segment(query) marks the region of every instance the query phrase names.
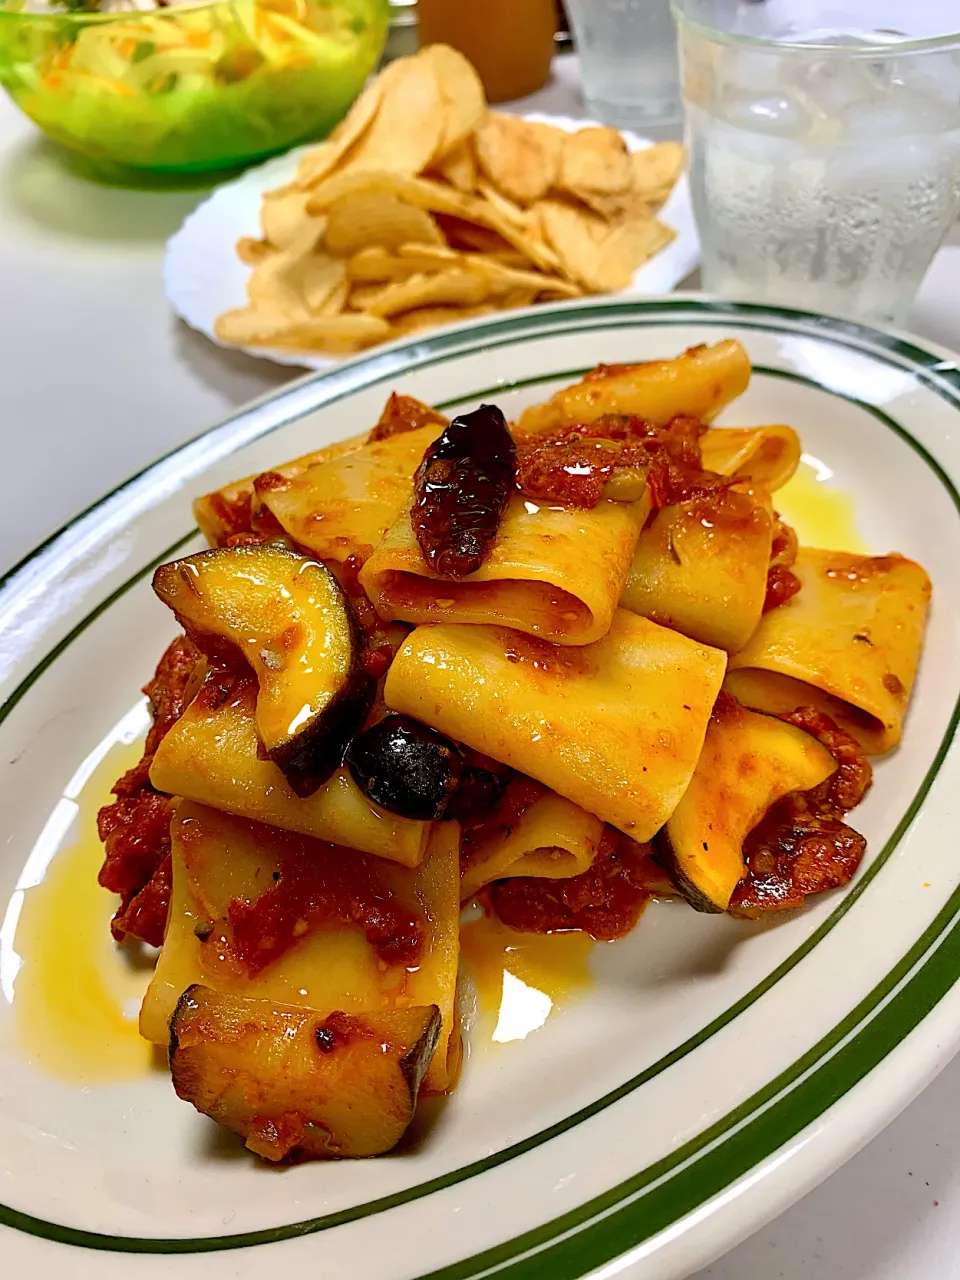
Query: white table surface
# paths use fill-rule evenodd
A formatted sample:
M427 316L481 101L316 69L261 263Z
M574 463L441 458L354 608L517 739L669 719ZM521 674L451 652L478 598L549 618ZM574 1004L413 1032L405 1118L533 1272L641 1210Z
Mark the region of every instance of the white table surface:
M0 96L0 425L6 462L0 517L0 573L93 500L157 457L191 438L241 404L287 381L295 371L215 348L174 320L164 301L160 274L164 242L205 193L144 193L99 187L71 175L57 154L4 97ZM960 1057L902 1115L850 1162L791 1209L698 1276L702 1280L960 1280ZM918 298L910 327L918 333L960 352L960 235L956 230L938 256ZM553 82L522 107L582 116L574 59L561 59ZM17 484L17 476L40 472L44 483Z

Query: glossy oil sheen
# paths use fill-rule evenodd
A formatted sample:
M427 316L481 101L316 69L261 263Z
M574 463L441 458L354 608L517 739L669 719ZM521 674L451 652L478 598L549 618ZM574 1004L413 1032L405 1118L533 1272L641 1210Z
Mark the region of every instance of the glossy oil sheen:
M22 1054L38 1068L55 1079L84 1086L138 1079L150 1073L154 1063L153 1047L140 1037L137 1024L139 1006L153 967L150 955L115 945L110 932L110 919L117 907L117 897L98 886L97 873L103 860L103 847L97 835L96 816L100 807L111 800L110 789L118 777L140 759L142 743L110 749L76 799L78 809L71 829L46 867L41 882L26 890L13 942L21 963L14 982L14 1011L16 1040Z
M774 496L775 507L784 521L795 529L800 545L868 554L870 550L859 530L854 499L832 479L833 474L829 467L819 459L804 455L796 473Z
M496 917L485 915L466 924L461 931L461 954L464 973L469 977L479 1000L478 1019L471 1032L471 1048L482 1051L487 1045L523 1040L544 1025L548 1018L588 991L591 983L589 960L595 944L589 936L578 932L535 934L518 932L501 923Z

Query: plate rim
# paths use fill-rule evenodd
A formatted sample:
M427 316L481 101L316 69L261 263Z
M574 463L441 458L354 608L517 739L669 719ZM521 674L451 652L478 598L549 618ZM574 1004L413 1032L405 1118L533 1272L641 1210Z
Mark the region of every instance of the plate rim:
M602 329L601 317L619 313L627 326L656 327L670 323L660 313L669 312L675 325L706 318L721 323L724 318L743 327L783 333L783 321L813 323L818 336L833 339L848 348L867 342L875 359L892 352L909 363L912 373L960 410L960 378L954 356L929 344L917 345L911 336L830 319L794 309L722 302L700 295L676 295L645 300L623 299L535 308L440 331L426 339L407 340L357 357L348 364L312 374L258 400L148 466L71 520L0 578L0 604L17 589L18 581L32 565L41 571L46 552L81 521L96 515L115 495L138 485L150 486L151 478L166 463L188 455L196 443L233 424L236 436L221 458L255 439L261 438L304 413L300 392L311 387L310 408L318 408L422 364L444 362L480 348L487 350L502 344L484 339L506 333L505 343L514 341L518 331L527 330L530 339L544 336L551 316L576 314L595 323L573 327ZM922 1023L960 974L960 892L958 888L914 945L851 1012L803 1056L738 1107L668 1157L565 1215L450 1267L429 1273L423 1280L447 1280L507 1269L513 1277L560 1273L529 1270L527 1264L539 1266L540 1244L546 1240L550 1255L565 1243L548 1245L573 1225L567 1219L586 1222L569 1240L577 1242L581 1231L593 1231L590 1212L622 1191L621 1198L633 1196L635 1180L649 1174L654 1181L661 1165L684 1163L693 1147L709 1146L714 1139L708 1136L720 1126L751 1124L752 1111L765 1104L768 1095L793 1083L786 1077L802 1075L811 1068L798 1065L810 1059L814 1065L829 1050L840 1046L829 1062L837 1062L847 1051L844 1028L862 1029L875 1024L881 1034L897 1031L893 1046ZM239 1248L286 1239L388 1209L465 1179L461 1168L420 1185L373 1202L318 1219L231 1236L178 1237L168 1240L158 1237L115 1236L66 1227L0 1206L0 1223L49 1240L112 1252L188 1254ZM752 990L661 1061L666 1067L696 1046L752 1004L815 947L856 902L881 869L918 812L949 751L960 715L958 700L947 730L918 790L885 845L862 877L807 940ZM1 723L27 690L88 624L173 551L169 547L151 564L139 570L97 604L39 660L5 700L0 712ZM566 1131L632 1091L664 1066L655 1064L610 1094L543 1131L498 1154L497 1165ZM862 405L916 448L947 490L960 514L960 495L953 480L929 450L875 405ZM603 1255L595 1254L588 1263L591 1268L624 1253L619 1244L612 1253L605 1252L615 1234L611 1227L615 1218L620 1230L632 1229L631 1202L605 1213L600 1228L604 1244ZM276 422L266 419L252 435L241 431L243 421L276 401L279 412ZM822 1104L823 1092L808 1087L816 1072L798 1086L807 1090L803 1097L812 1099L816 1116L825 1113L833 1103ZM759 1158L751 1158L745 1169L753 1169L801 1130L801 1124ZM887 1047L833 1101L845 1096L871 1069L890 1055ZM944 953L955 960L955 970L944 973ZM560 372L537 377L530 382L564 376ZM318 393L317 383L330 383L326 395ZM731 1185L741 1173L730 1173L723 1186ZM936 972L930 968L934 955L942 956ZM723 1174L730 1172L729 1158L722 1158ZM293 411L284 414L282 405L290 400ZM83 545L75 550L74 560L84 555ZM706 1192L697 1203L705 1203L714 1192ZM193 528L177 545L196 535ZM650 1224L649 1207L644 1209L646 1225ZM822 383L799 377L829 391ZM476 1167L466 1178L485 1171ZM474 1163L488 1167L489 1158ZM960 1034L960 1028L953 1036L954 1045ZM860 405L853 396L842 397ZM562 1274L583 1274L565 1269ZM192 474L206 468L199 464ZM926 969L926 979L917 986ZM722 1145L713 1154L724 1153ZM678 1221L682 1213L669 1220Z

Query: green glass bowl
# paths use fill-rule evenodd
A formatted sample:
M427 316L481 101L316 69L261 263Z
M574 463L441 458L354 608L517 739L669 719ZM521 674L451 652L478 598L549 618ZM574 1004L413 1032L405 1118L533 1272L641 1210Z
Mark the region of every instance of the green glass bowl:
M105 14L77 11L38 14L24 11L19 0L0 0L0 82L21 109L50 137L95 162L155 173L184 174L236 168L326 133L344 115L379 60L388 29L390 0L234 0Z

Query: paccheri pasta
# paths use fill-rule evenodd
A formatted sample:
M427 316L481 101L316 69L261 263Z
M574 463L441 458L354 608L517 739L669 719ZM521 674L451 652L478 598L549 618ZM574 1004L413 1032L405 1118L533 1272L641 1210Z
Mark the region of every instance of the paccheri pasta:
M176 1091L267 1158L374 1155L392 1148L410 1123L419 1097L455 1088L462 1054L457 994L461 905L471 901L520 931L578 930L612 940L635 926L651 893L677 892L695 909L752 919L849 882L864 855L865 839L844 821L871 784L868 756L898 743L918 665L931 586L923 568L899 555L860 556L802 547L777 514L775 492L798 466L800 442L790 426L718 427L709 424L749 383L749 360L738 342L724 342L661 362L600 367L509 424L492 404L449 419L410 397L394 394L370 431L199 498L195 514L213 549L161 567L153 585L184 626L147 688L155 719L140 766L123 777L99 821L106 852L100 883L121 896L112 929L162 948L141 1013L141 1034L169 1050Z

